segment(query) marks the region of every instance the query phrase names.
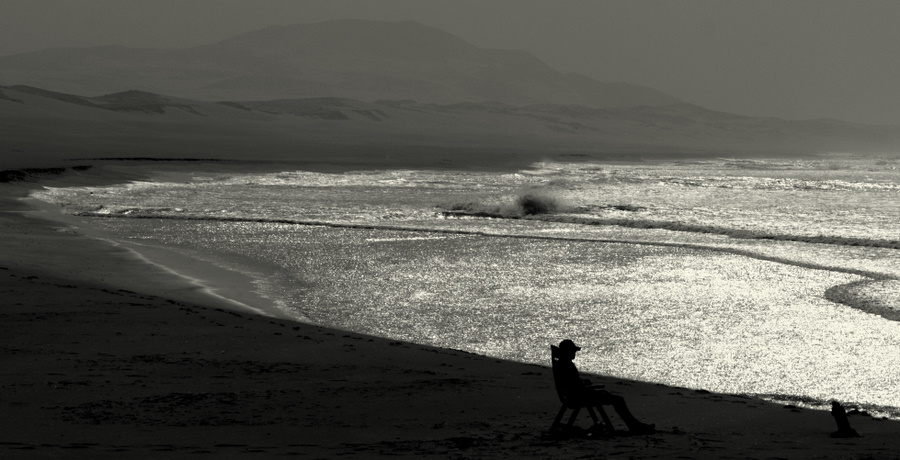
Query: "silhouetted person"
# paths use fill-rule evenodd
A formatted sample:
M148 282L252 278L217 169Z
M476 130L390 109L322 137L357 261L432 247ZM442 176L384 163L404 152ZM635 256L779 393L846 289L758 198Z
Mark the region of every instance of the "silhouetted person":
M833 400L831 413L835 420L839 430L831 434L831 437L839 438L860 437L860 435L851 427L845 410L841 404Z
M560 342L559 347L560 352L558 365L553 367L554 377L561 387L562 392L567 401L572 401L576 403L590 406L605 405L612 405L617 413L628 427L630 432L638 434L649 434L655 432L655 425L639 422L630 412L623 397L611 393L596 385L591 384L590 380L582 379L578 370L573 362L577 351L582 350L572 341L567 339Z

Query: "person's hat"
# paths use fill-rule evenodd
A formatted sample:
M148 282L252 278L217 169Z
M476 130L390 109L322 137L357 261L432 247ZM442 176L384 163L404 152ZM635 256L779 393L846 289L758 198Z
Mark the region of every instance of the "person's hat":
M575 344L572 340L566 339L562 341L561 341L559 345L559 348L563 350L579 351L581 348L575 345Z

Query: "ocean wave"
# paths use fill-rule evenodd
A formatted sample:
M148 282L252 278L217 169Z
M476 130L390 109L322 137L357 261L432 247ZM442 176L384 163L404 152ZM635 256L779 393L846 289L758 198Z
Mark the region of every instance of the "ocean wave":
M781 404L812 409L830 411L832 399L822 399L805 396L782 394L746 394L745 396L762 399L771 402ZM839 401L847 410L848 415L858 415L879 417L896 420L900 420L900 408L896 407L866 403Z
M893 321L900 321L900 280L863 280L843 285L835 286L827 290L825 295L828 300L846 305L869 313L876 314Z
M843 168L828 168L823 172L823 165L812 163L780 162L753 160L731 160L720 159L712 161L677 162L673 168L682 174L665 174L661 169L639 164L621 165L543 162L534 164L533 176L545 176L572 177L596 183L610 182L655 184L680 187L712 188L758 190L801 191L900 192L900 186L895 179L885 178L880 180L861 173L860 166ZM815 173L828 177L837 171L844 171L849 178L809 178L808 174ZM765 175L754 175L749 170L769 172ZM743 175L734 174L734 170L744 170Z
M326 188L339 187L366 187L409 188L426 187L442 189L447 188L456 188L463 186L480 187L529 182L530 180L526 175L512 174L492 174L476 172L457 172L448 177L447 172L423 170L378 170L374 171L355 171L351 173L328 173L308 171L284 171L276 173L244 174L233 176L219 176L214 179L214 185L235 186L248 185Z
M546 214L542 215L518 216L495 212L456 210L442 213L447 217L486 217L502 219L523 219L591 226L616 226L641 229L661 229L674 231L726 235L733 238L787 241L848 246L859 246L896 249L900 249L900 241L869 238L860 238L824 235L818 235L814 236L766 232L717 226L692 224L674 221L665 221L613 218L599 218L569 215L554 215ZM634 211L639 208L629 207L617 207L612 208L627 211Z
M162 217L157 214L172 212L184 212L184 208L158 207L145 207L123 206L111 206L103 205L90 212L83 213L79 213L79 215L104 215L108 216L113 215L125 216L132 215L138 216L143 215L154 215L157 217Z
M688 249L722 252L801 267L852 274L878 280L895 279L890 275L871 271L805 262L800 262L786 258L766 255L738 248L689 243L608 238L594 238L586 236L569 236L543 235L525 232L513 232L478 230L453 228L439 228L425 225L415 226L408 226L375 222L340 222L325 220L312 220L223 215L216 215L137 213L100 213L89 211L74 214L81 217L137 219L161 219L185 221L229 222L279 224L374 230L385 230L422 233L465 235L508 238L522 238L540 240L630 244L652 246L677 247ZM820 240L806 241L805 237L784 234L780 239L787 241L811 242L826 244L847 244L855 246L866 246L882 248L900 248L900 242L888 242L879 240L861 241L845 238L827 238ZM537 220L551 222L576 223L588 225L613 225L604 220L598 220L578 218L574 220L564 219L560 220L555 216L541 215L506 219ZM779 239L778 235L761 235L755 237L762 239ZM637 228L667 228L652 226L641 226L640 222ZM750 238L750 232L738 237ZM631 220L627 224L635 224ZM734 235L744 234L739 232Z
M855 182L840 180L809 180L790 178L779 178L757 177L714 176L710 177L685 178L681 177L660 177L659 182L669 185L692 187L709 187L735 189L782 190L795 190L802 191L806 190L827 191L900 191L900 185L892 183L862 182Z

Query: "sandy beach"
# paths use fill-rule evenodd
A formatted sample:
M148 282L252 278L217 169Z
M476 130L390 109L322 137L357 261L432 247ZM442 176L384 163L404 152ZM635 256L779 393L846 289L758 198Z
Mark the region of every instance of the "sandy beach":
M900 423L852 413L849 421L862 437L843 439L828 436L838 428L828 412L769 403L752 398L624 380L598 375L589 378L624 396L638 418L657 424L657 434L638 436L552 436L546 433L559 407L547 358L547 366L530 365L293 322L251 312L155 265L143 262L129 251L85 235L81 230L45 218L20 201L35 182L0 183L0 265L2 369L0 373L0 458L228 458L298 456L309 457L516 458L900 458ZM67 181L116 180L102 175L73 175ZM588 428L589 418L582 414L575 424ZM613 415L619 430L625 425Z

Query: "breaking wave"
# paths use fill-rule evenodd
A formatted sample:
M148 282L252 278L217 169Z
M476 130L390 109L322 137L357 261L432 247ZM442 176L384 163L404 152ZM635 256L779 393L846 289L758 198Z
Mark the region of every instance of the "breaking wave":
M278 224L339 228L377 230L385 230L422 233L445 234L562 241L633 244L637 245L674 247L721 252L807 268L825 270L863 276L876 280L893 279L892 276L872 271L795 261L786 258L770 256L736 248L689 243L603 238L546 235L452 228L437 228L425 226L409 226L390 224L341 222L318 220L288 219L255 217L161 214L159 209L149 209L125 208L118 212L82 212L74 215L85 217L119 218L132 219L159 219L187 221L232 222ZM768 239L781 239L785 241L797 241L827 244L840 244L886 248L900 248L897 242L886 242L878 240L861 241L845 238L825 238L820 241L807 241L801 237L789 235L781 237L774 235L761 235L754 238ZM567 223L580 223L588 225L616 225L592 221L585 222L562 220ZM549 221L553 222L560 221L551 216L542 216L538 218L532 216L526 219ZM736 236L734 237L751 238L755 236Z

